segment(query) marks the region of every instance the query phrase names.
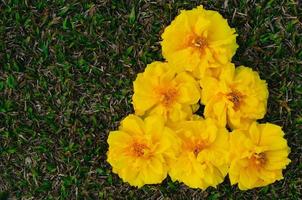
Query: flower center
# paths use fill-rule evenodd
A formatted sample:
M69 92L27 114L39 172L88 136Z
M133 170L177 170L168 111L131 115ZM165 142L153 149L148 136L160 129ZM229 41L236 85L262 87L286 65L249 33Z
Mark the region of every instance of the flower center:
M134 143L132 146L132 151L134 155L138 157L142 157L145 153L145 150L148 149L148 146L144 144L138 143Z
M193 148L193 152L195 156L196 158L200 152L204 149L205 145L203 142L198 142L200 143L195 144Z
M267 161L266 155L263 153L254 153L251 158L251 161L253 165L257 167L261 167L265 165Z
M193 39L192 43L194 47L201 49L204 49L208 44L207 45L207 40L205 38L201 37L197 36L199 37L197 37L194 39Z
M240 106L240 105L242 102L243 97L245 97L239 92L237 91L233 91L227 94L227 96L228 100L232 102L234 106L233 107L235 111L239 110Z
M162 90L158 93L160 93L160 101L163 105L167 107L173 104L178 96L179 95L179 91L177 89L173 88L167 88L163 90Z

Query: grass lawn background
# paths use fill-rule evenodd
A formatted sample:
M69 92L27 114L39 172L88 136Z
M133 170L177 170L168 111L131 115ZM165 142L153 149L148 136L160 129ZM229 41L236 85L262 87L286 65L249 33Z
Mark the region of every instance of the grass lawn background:
M145 0L136 1L104 0L91 2L54 0L55 1L3 0L0 3L0 199L13 198L38 199L172 199L299 199L302 195L302 43L302 5L293 0L248 1L242 0L175 1ZM283 126L291 151L290 158L292 162L284 172L284 179L266 187L242 192L235 186L231 186L228 179L216 189L210 188L205 191L190 189L182 184L172 182L168 177L161 185L152 185L137 189L121 181L118 176L112 173L110 165L106 162L107 140L108 132L117 128L121 119L133 112L131 103L132 83L137 73L142 72L148 63L161 59L160 36L164 29L182 9L191 9L201 4L206 8L219 11L238 32L237 42L240 46L232 61L236 64L249 66L260 73L261 78L267 80L270 92L267 115L263 120Z

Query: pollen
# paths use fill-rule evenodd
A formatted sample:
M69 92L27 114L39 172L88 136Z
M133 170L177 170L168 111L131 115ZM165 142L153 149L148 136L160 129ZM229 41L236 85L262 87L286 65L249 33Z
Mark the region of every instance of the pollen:
M158 94L159 92L160 100L161 104L165 106L165 107L169 107L170 106L176 101L178 96L179 96L179 92L176 88L172 87L168 87L170 88L165 88L159 89Z
M135 156L140 157L141 157L145 155L145 150L148 149L147 145L139 143L134 143L132 146L132 151Z
M254 153L251 158L251 162L255 165L253 166L260 167L261 167L265 165L267 161L267 159L265 153Z
M196 37L196 38L192 40L192 45L197 48L202 49L204 49L208 44L207 45L207 40L205 38L201 37Z
M227 96L228 100L232 102L234 106L233 107L235 111L239 110L241 104L244 96L239 92L237 91L233 91L227 94Z

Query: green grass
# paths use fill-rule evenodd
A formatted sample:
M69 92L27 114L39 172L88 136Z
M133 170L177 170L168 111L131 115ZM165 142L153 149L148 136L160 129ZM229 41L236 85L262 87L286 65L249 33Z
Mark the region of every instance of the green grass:
M243 0L173 1L135 1L105 0L98 3L81 3L85 1L57 1L1 0L0 5L0 199L12 198L37 199L157 199L203 199L299 199L302 195L302 66L302 7L293 0L247 1ZM233 60L236 65L247 65L258 71L263 79L267 80L270 91L267 114L264 120L283 126L291 151L290 157L292 161L284 172L284 179L266 187L242 192L235 186L230 186L228 179L216 189L210 188L205 191L191 189L179 183L174 183L167 179L160 185L145 186L140 190L128 185L111 172L111 167L106 161L106 153L108 146L106 142L109 130L117 129L120 120L133 111L131 104L132 83L138 72L142 72L147 64L155 60L162 60L160 45L160 35L165 27L171 22L181 9L189 9L201 4L220 12L239 33L237 41L240 47Z

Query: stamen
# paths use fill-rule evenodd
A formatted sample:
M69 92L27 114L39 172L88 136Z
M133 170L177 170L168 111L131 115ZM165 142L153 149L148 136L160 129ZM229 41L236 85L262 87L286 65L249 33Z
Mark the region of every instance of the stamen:
M175 101L177 97L179 92L178 91L177 89L173 88L167 88L169 89L165 89L161 91L160 90L161 102L162 104L166 106L168 106L172 105L174 101Z
M256 163L259 164L263 165L264 164L266 163L266 157L264 153L259 153L261 154L256 154L255 156L257 159Z
M145 144L135 143L134 143L132 147L133 149L132 148L134 155L135 155L139 157L143 156L145 152L145 149L148 148Z
M251 159L255 166L260 167L266 164L267 160L265 153L255 153L253 154Z
M242 98L244 97L240 92L236 91L234 91L230 92L228 95L227 93L228 100L230 100L234 105L234 107L233 107L235 111L239 110L240 106L240 105L242 102Z
M199 37L195 38L192 42L193 46L198 48L202 49L207 46L207 40L201 37Z
M199 143L195 145L193 149L193 154L194 152L195 157L197 157L199 153L203 150L205 145L203 144L205 143Z

